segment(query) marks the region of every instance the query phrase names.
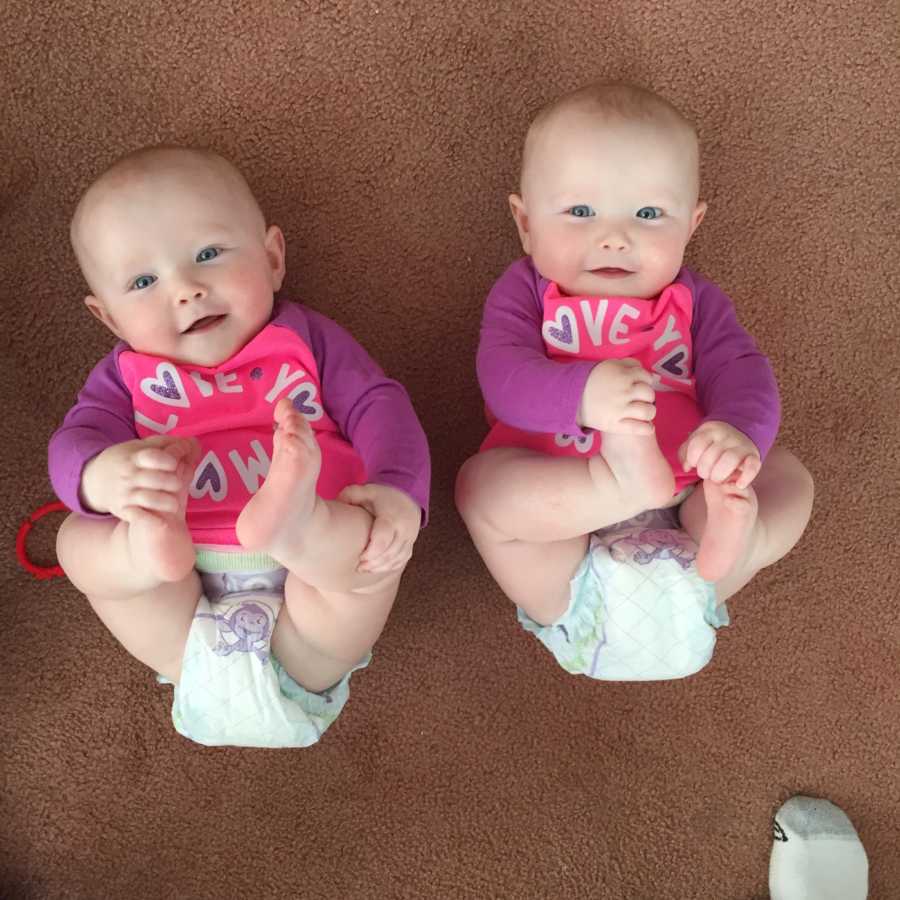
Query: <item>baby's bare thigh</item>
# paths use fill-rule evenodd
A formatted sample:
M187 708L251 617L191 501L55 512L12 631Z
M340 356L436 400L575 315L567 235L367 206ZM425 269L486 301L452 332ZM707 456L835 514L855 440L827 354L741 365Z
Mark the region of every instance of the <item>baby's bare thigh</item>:
M164 584L150 591L121 599L87 597L95 612L110 632L129 653L154 671L174 682L179 681L184 650L201 592L200 580L196 572L192 572L180 582Z
M273 653L287 672L307 690L320 691L332 686L365 658L379 637L394 603L402 573L393 573L377 584L363 591L321 592L293 574L289 575L285 585L285 600L274 629L271 644Z
M504 561L509 567L505 572L508 586L505 590L510 599L535 621L543 625L551 624L564 614L571 600L570 582L581 565L588 550L590 535L585 535L578 538L541 545L533 545L530 553L523 552L520 560L509 558ZM497 579L503 588L502 575Z
M134 572L120 523L113 520L90 519L73 514L63 522L57 541L57 550L60 561L74 586L86 596L91 606L108 630L130 654L155 671L174 681L178 681L185 644L201 592L199 576L193 570L181 581L160 583L155 579L150 581Z
M588 533L605 524L606 504L593 483L586 460L572 457L557 457L521 448L498 448L474 455L462 467L457 478L456 491L457 507L480 551L485 541L513 539L533 543L570 539Z

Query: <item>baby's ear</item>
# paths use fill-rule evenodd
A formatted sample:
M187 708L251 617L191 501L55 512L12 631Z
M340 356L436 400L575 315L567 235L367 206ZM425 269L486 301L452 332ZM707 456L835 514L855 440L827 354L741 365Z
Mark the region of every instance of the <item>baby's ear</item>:
M121 339L122 337L114 321L101 301L92 295L87 295L84 300L85 304L93 315L103 323L117 337Z
M706 201L699 201L693 213L691 223L691 236L693 234L704 218L708 207Z
M272 225L267 230L264 242L268 259L270 264L273 276L273 291L278 291L282 284L286 270L285 263L286 251L285 240L282 232L278 226Z
M530 253L530 238L528 217L523 200L520 195L514 193L509 195L509 201L510 209L516 224L522 246L525 253Z

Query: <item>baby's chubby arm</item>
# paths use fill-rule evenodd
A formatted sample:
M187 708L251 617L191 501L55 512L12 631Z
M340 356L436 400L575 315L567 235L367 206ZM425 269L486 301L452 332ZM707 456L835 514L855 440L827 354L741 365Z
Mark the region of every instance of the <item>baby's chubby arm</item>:
M100 512L82 503L82 481L86 466L108 448L137 439L132 402L120 375L117 364L118 352L125 347L123 343L101 360L90 373L74 404L67 413L63 422L50 439L48 450L49 475L57 496L72 510L82 515L93 516Z
M781 404L775 375L768 359L758 348L754 339L740 324L732 301L717 285L688 270L683 270L685 282L692 290L694 297L694 316L691 329L694 348L694 375L696 379L697 399L709 424L725 423L751 441L763 461L775 441L780 423Z
M362 458L369 483L349 486L337 497L340 501L365 508L374 519L368 542L358 562L359 571L383 573L401 570L411 556L414 542L427 517L430 482L430 460L427 441L407 392L399 383L387 377L357 341L336 323L311 310L303 310L310 343L320 369L324 406Z
M548 357L542 336L542 282L528 258L513 263L493 286L485 303L476 362L478 378L485 402L493 415L510 426L529 431L549 433L583 434L578 416L587 381L597 363L587 360L557 361Z
M186 489L199 448L195 440L163 434L140 440L136 433L131 398L121 379L115 350L94 367L63 423L51 439L48 452L51 479L58 496L73 510L87 516L108 514L130 522L137 508L164 514L179 511L179 496Z

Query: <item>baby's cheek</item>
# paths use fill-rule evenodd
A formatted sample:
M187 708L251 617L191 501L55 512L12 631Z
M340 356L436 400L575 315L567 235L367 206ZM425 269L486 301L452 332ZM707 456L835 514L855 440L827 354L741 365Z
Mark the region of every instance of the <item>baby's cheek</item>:
M551 280L564 283L571 280L573 276L580 272L582 267L580 257L581 249L575 241L567 241L555 235L550 235L540 242L537 247L533 250L532 255L539 272L545 277Z
M240 291L245 291L257 285L260 280L256 270L248 267L243 267L232 272L231 282L233 287Z
M658 240L649 248L644 258L649 264L659 280L661 288L673 281L682 264L684 252L684 247L679 240L670 238Z
M173 333L178 331L177 323L172 315L167 315L161 307L158 313L142 312L132 318L130 325L131 333L136 336L140 345L155 348L155 352L162 354L168 351L173 337Z

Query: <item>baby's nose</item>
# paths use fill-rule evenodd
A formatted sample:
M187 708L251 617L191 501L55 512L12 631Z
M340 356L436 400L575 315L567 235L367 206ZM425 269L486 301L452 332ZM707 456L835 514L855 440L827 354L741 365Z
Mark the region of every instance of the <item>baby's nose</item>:
M604 234L600 241L600 246L606 250L623 251L628 249L628 242L626 237L623 233L615 232Z
M201 285L185 285L178 293L178 302L182 305L187 303L192 300L198 300L203 299L206 295L206 291Z

